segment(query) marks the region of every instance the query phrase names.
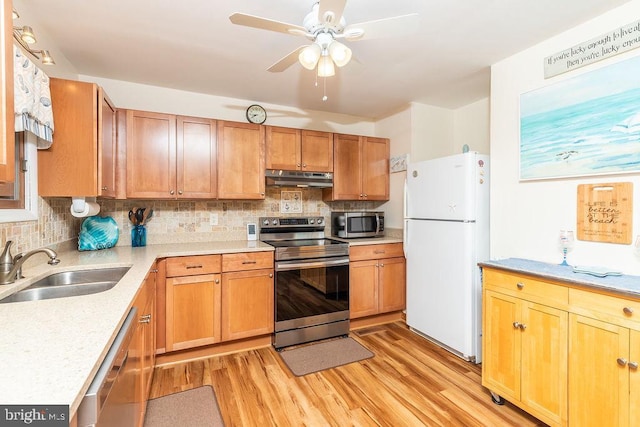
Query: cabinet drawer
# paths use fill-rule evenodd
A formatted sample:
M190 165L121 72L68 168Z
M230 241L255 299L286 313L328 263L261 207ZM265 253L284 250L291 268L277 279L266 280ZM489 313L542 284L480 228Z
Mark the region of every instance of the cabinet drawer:
M221 271L221 255L199 255L197 256L173 257L167 259L166 266L166 277L188 276L205 274L218 273Z
M273 268L273 252L267 251L262 252L251 252L227 254L222 254L222 272L235 271L253 270L258 269Z
M613 296L577 289L569 289L569 296L570 310L576 313L596 318L620 325L633 327L637 328L640 327L640 301Z
M560 304L565 306L568 302L568 293L569 289L567 287L532 278L528 276L483 268L483 285L485 289L490 289L520 298L539 303L556 305Z
M351 246L349 249L349 255L350 261L354 261L398 257L404 257L403 247L403 243L392 243L388 244L379 244L356 246Z

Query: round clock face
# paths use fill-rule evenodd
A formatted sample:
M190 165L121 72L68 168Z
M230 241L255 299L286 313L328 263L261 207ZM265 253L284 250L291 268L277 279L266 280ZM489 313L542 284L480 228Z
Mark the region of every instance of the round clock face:
M247 120L252 123L261 124L265 122L267 115L265 110L262 106L254 104L248 107L246 113Z

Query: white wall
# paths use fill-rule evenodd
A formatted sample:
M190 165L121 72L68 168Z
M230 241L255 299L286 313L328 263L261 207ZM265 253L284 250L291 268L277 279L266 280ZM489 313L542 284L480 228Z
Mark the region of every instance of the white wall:
M459 153L466 143L469 147L470 151L476 151L483 154L489 154L490 150L489 125L490 127L489 110L489 98L484 98L454 111L454 118L453 153Z
M458 151L454 151L454 114L452 110L434 106L416 103L411 103L411 161L414 162L446 156Z
M391 157L407 154L411 153L411 106L407 106L404 110L380 120L375 124L376 134L385 135L390 138L390 153ZM390 173L390 200L379 208L385 212L385 226L388 228L403 228L403 205L404 183L406 176L406 171Z
M254 101L191 92L142 84L101 78L93 76L80 75L80 80L94 82L103 87L105 91L118 108L133 109L234 121L246 122L245 110ZM348 115L305 110L280 105L261 103L267 111L267 125L280 126L363 135L387 137L385 135L376 135L373 120Z
M543 76L543 58L552 54L616 29L637 19L640 15L640 0L635 0L498 63L492 67L490 111L491 117L490 133L491 137L491 258L518 257L556 263L561 262L561 256L556 244L558 231L565 228L576 230L577 185L585 183L620 182L634 182L634 193L633 236L640 234L640 175L633 174L526 182L519 182L519 118L518 114L519 94L563 80L640 54L640 49L546 80ZM640 260L635 258L632 245L577 241L574 249L569 255L569 263L576 265L604 266L631 274L640 274Z

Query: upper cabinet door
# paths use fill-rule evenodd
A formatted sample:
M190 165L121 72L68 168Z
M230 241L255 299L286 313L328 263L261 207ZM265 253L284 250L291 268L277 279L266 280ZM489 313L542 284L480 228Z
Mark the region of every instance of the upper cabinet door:
M126 192L128 198L175 198L177 193L176 184L176 116L165 114L128 110L127 115L127 188Z
M116 110L112 103L101 88L98 88L98 101L100 104L98 111L98 140L99 154L98 167L99 171L98 194L103 197L115 198L117 196L116 187L117 165L116 118Z
M200 199L216 199L217 191L216 162L217 155L216 150L216 121L208 119L178 116L177 121L177 164L177 194L178 198Z
M348 135L336 134L334 137L334 181L332 189L327 189L326 193L331 192L333 200L362 200L362 162L361 137L353 135Z
M0 18L0 53L1 57L0 66L0 104L3 112L0 117L0 182L13 182L15 174L15 141L14 137L13 72L12 33L12 0L3 0L3 6L1 10L2 15Z
M389 139L383 138L363 137L362 152L362 180L363 200L389 200L389 168L390 146Z
M266 169L295 170L300 170L301 166L301 131L298 129L268 126L266 126Z
M315 172L333 172L334 168L333 147L333 133L304 130L302 130L301 153L302 171Z
M264 199L265 195L265 131L263 126L253 124L223 121L218 121L218 199Z
M101 105L98 101L98 86L92 83L61 79L50 78L50 86L55 130L51 147L45 150L38 150L38 192L41 197L95 196L99 194L98 181L98 112Z

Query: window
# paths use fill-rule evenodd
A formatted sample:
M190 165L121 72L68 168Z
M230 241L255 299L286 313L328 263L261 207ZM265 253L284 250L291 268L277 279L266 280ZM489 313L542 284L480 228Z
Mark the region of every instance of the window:
M15 222L37 220L37 161L36 136L27 132L19 132L15 134L16 148L16 178L14 183L0 184L0 223L9 222Z

